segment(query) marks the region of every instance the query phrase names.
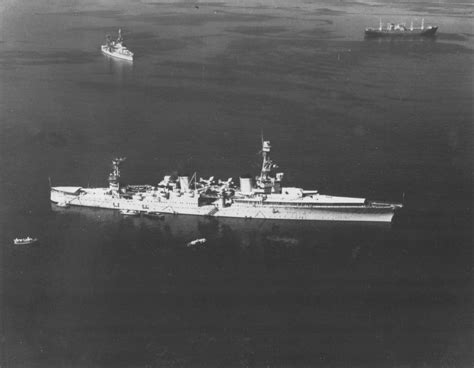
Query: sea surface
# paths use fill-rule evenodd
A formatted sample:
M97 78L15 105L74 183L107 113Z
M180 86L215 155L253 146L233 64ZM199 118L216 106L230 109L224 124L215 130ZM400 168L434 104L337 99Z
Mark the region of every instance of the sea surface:
M0 11L0 367L472 367L473 359L472 157L474 29L472 3L456 1L220 1L21 1L3 0ZM49 179L53 185L105 186L112 157L125 156L122 181L133 184L157 184L165 174L184 173L224 178L259 173L261 134L273 144L272 157L286 174L287 184L334 194L406 203L391 225L318 222L306 223L168 216L163 219L127 218L113 211L90 209L57 209L49 204ZM413 40L364 40L363 28L391 21L421 24L440 26L436 38ZM136 60L132 63L107 58L99 52L106 33L115 35L119 27ZM40 238L39 245L13 246L12 238L29 235ZM188 241L203 237L209 239L204 247L186 247Z

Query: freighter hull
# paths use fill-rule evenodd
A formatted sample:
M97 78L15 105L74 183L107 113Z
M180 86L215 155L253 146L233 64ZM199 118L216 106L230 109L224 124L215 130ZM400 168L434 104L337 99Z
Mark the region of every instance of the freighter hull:
M238 205L220 206L219 201L211 204L199 205L197 199L184 197L172 201L154 197L142 199L129 199L112 196L106 188L86 189L75 187L57 187L51 189L51 201L55 203L67 203L73 206L77 206L118 210L138 211L142 213L156 213L193 215L215 217L286 220L313 221L391 222L396 209L400 206L385 203L361 205L335 205L327 204L303 208L296 205L292 206L274 206L270 204L242 206Z
M366 29L365 34L368 37L425 37L429 37L434 36L438 28L437 26L433 26L422 30L389 30L385 29L381 30L377 29Z

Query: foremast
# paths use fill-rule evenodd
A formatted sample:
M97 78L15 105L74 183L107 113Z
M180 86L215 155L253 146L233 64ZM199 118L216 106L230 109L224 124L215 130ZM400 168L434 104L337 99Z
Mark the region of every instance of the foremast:
M121 29L119 29L118 32L118 36L116 42L118 44L122 44L123 40L122 33L121 34Z
M270 141L265 141L262 136L262 166L260 174L256 179L257 187L266 194L273 193L281 193L281 182L283 178L284 173L277 173L275 178L270 176L272 170L278 168L278 165L273 162L270 157L271 146Z
M120 177L121 175L120 170L120 166L122 162L126 160L126 158L124 157L120 157L118 158L114 158L112 161L112 170L110 174L108 179L109 183L109 188L111 191L113 195L119 195L120 187Z
M116 40L114 41L110 35L111 34L107 34L106 37L106 45L109 51L111 52L115 50L115 48L119 47L123 47L123 39L121 31L121 29L119 29L118 32L118 36Z

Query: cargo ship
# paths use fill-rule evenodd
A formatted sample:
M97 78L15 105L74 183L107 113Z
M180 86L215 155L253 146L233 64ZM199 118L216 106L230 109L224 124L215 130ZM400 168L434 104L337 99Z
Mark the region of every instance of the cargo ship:
M439 26L432 26L424 27L424 19L422 19L421 27L414 27L412 21L410 26L408 27L404 24L388 23L386 27L387 28L383 28L381 20L378 28L367 27L365 30L365 35L368 37L392 37L390 36L399 37L397 36L406 37L427 37L434 36Z
M402 207L402 204L368 200L363 198L335 196L322 194L315 190L307 190L297 187L287 187L283 185L284 173L274 172L277 166L270 157L271 143L262 139L262 164L260 173L257 177L243 176L239 177L239 185L235 185L232 178L222 181L212 177L208 179L197 178L195 174L190 177L185 175L177 176L166 175L157 185L123 185L120 181L120 166L126 158L117 158L112 160L112 170L108 178L108 187L98 188L86 188L79 186L51 186L50 197L51 202L77 206L112 209L122 213L159 214L181 214L214 217L227 217L231 218L318 221L346 221L391 222L396 210Z
M123 38L121 33L121 29L118 30L118 37L114 42L108 34L106 37L106 45L101 45L101 49L104 54L117 58L126 60L133 61L134 53L127 49L123 42Z

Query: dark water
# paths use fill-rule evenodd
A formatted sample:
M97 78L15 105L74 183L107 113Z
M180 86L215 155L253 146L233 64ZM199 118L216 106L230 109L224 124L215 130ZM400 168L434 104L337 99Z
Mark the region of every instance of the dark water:
M0 5L0 115L1 367L290 367L472 367L472 89L473 42L472 5L448 2L384 3L274 2L265 6L250 6L250 1L231 6L224 3L162 3L122 2L118 5L40 1L32 3L8 1ZM405 192L406 207L396 218L393 226L319 223L308 224L209 219L181 216L156 220L122 217L113 212L87 209L52 210L48 200L48 176L57 185L104 186L112 156L128 156L122 179L131 183L156 183L163 175L178 171L225 178L258 171L258 149L261 130L274 146L274 156L291 184L318 188L320 192L399 201ZM439 36L428 40L363 40L362 29L367 25L377 25L379 19L410 22L408 16L440 25ZM105 33L120 27L136 58L133 65L104 57L98 50ZM39 237L39 246L13 247L11 239L24 234ZM187 241L206 236L209 245L200 249L186 248Z

